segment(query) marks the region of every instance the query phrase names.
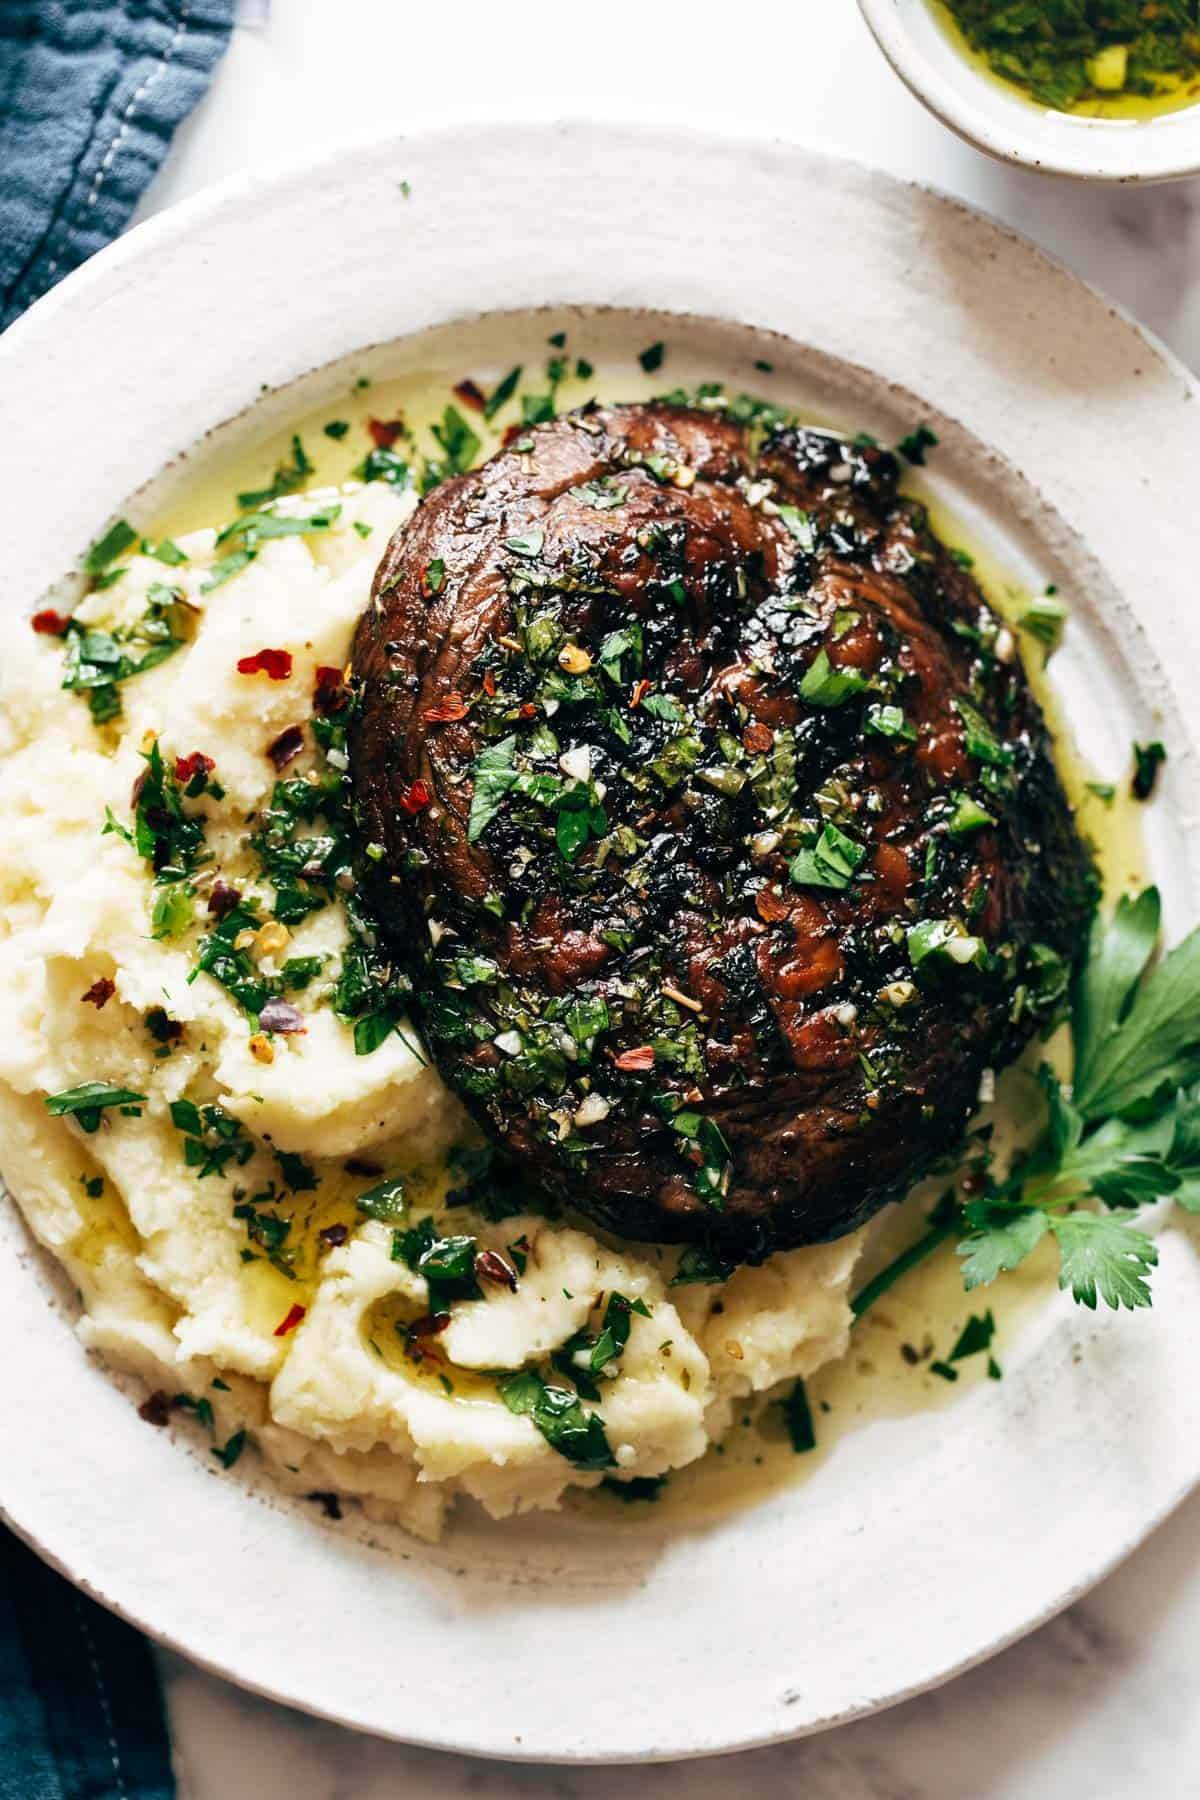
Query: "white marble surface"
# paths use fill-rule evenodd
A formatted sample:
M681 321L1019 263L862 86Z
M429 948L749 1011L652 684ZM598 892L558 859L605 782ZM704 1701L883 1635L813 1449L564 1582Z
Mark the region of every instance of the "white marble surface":
M588 8L530 0L505 7L472 1L418 7L374 0L242 0L242 22L209 96L182 133L142 211L155 211L219 178L382 127L415 128L469 118L587 116L691 123L747 135L780 136L841 151L960 195L1018 226L1112 296L1200 369L1200 184L1118 192L1055 182L991 164L946 133L911 100L876 54L852 0L792 0L789 6L746 8L744 35L707 0L688 9L616 0ZM753 1792L827 1800L1120 1800L1136 1792L1171 1800L1200 1792L1200 1497L1100 1589L1031 1639L937 1692L810 1741L718 1761L626 1770L507 1767L366 1740L249 1697L167 1655L163 1659L183 1800L455 1800L467 1795L593 1800L609 1796L701 1800ZM379 1656L403 1658L412 1646L379 1645ZM431 1697L431 1706L470 1704L459 1694Z

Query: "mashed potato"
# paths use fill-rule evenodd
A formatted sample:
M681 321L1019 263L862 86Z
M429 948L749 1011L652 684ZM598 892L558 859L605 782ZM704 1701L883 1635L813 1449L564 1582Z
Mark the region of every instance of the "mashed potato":
M31 1228L79 1286L82 1341L195 1414L227 1466L252 1442L290 1489L344 1494L428 1537L438 1534L448 1502L465 1492L496 1516L558 1504L568 1486L664 1474L699 1457L729 1426L737 1399L813 1371L847 1346L847 1290L860 1238L778 1255L725 1281L676 1281L678 1250L618 1245L544 1215L532 1195L498 1204L453 1158L473 1132L406 1027L359 1041L337 982L351 943L344 871L307 913L280 927L281 899L253 842L278 780L336 783L345 760L334 738L314 742L314 695L343 664L382 544L413 506L412 497L372 485L281 503L276 516L299 522L325 502L325 524L258 540L240 568L212 530L185 537L177 564L135 553L113 584L86 597L75 618L120 640L167 607L188 640L155 666L119 682L121 714L62 688L65 655L80 654L81 637L19 627L8 647L0 705L0 799L6 848L0 871L0 1165ZM228 966L198 964L232 904L252 915L228 946L241 975L276 997L260 1020ZM146 781L159 779L184 833L175 839ZM267 670L238 672L263 649L286 653ZM303 748L278 771L292 731L300 726ZM320 851L320 812L304 828Z

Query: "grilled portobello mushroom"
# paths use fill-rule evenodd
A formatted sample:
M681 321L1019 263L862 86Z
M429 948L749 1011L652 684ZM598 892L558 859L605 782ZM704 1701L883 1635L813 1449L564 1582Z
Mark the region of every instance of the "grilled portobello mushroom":
M388 545L355 640L352 770L371 898L389 944L414 981L418 1017L441 1071L482 1125L554 1195L628 1238L701 1242L732 1262L849 1232L957 1143L985 1078L1059 1013L1096 890L1013 639L968 571L931 532L923 506L898 492L898 464L886 450L811 429L753 430L719 413L658 404L586 408L524 433L478 470L443 482Z

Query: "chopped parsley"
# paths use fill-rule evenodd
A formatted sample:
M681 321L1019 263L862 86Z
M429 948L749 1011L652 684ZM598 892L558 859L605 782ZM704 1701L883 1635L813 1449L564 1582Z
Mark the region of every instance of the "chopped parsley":
M990 1308L986 1313L969 1317L948 1357L949 1363L955 1363L969 1356L989 1350L995 1333L995 1318Z
M901 708L893 704L873 703L867 707L864 717L864 728L868 731L887 738L911 742L916 741L917 733L915 727L907 721Z
M479 1245L474 1237L463 1235L438 1238L432 1217L425 1217L417 1226L395 1234L393 1241L393 1259L404 1263L427 1283L431 1313L443 1312L454 1300L476 1300L483 1297L474 1269Z
M182 882L205 862L211 860L205 848L205 815L189 813L184 806L185 795L196 795L212 785L203 771L197 787L195 776L182 785L163 759L157 738L145 754L146 768L135 787L133 828L131 833L109 814L102 835L112 833L123 837L151 866L158 883Z
M523 1370L500 1378L499 1395L513 1414L528 1417L552 1449L581 1469L595 1471L614 1467L615 1463L600 1414L586 1413L577 1394L569 1389L546 1384L533 1370Z
M516 390L522 374L522 366L516 366L500 381L487 399L484 406L484 417L489 423L512 397Z
M926 461L926 452L938 445L939 439L926 423L922 423L900 440L897 446L898 453L912 465L923 466Z
M720 1258L717 1253L703 1245L688 1245L681 1254L677 1268L668 1285L672 1287L695 1284L718 1284L724 1282L733 1273L735 1265Z
M397 1176L382 1181L356 1196L355 1206L365 1217L388 1224L396 1225L406 1222L408 1215L408 1204L403 1180Z
M295 434L291 441L291 464L281 464L277 469L269 485L260 489L241 492L237 496L238 507L243 512L252 511L299 489L313 472L313 466L305 452L299 436Z
M1167 753L1163 744L1157 740L1144 745L1134 742L1133 749L1135 768L1130 788L1134 798L1143 802L1151 797L1157 783L1159 769L1167 761Z
M969 794L961 791L952 794L953 810L947 821L947 830L952 837L960 838L970 835L976 831L996 823L995 818Z
M633 1313L649 1319L651 1313L642 1299L631 1300L614 1291L608 1298L599 1333L577 1332L555 1351L551 1359L556 1370L572 1380L583 1398L595 1400L600 1398L599 1380L615 1378L622 1354L628 1341Z
M91 545L84 557L84 570L91 577L101 576L117 558L123 555L138 542L138 535L125 519L118 519L102 536Z
M791 879L798 885L843 890L848 887L867 856L867 848L842 832L834 825L826 824L812 846L800 850L790 866Z
M1053 590L1049 588L1045 594L1033 600L1019 619L1020 627L1044 645L1048 653L1057 648L1061 642L1066 620L1066 609Z
M799 697L812 706L822 708L833 708L865 690L869 684L863 673L854 667L836 668L832 665L827 651L822 647L806 671L798 687Z
M1194 0L1040 0L1037 4L1013 4L1011 0L945 0L946 8L968 44L996 74L1039 104L1061 111L1086 110L1130 96L1146 100L1173 99L1200 76L1200 13Z
M799 1455L816 1449L817 1442L811 1408L803 1380L797 1380L786 1398L780 1403L793 1451Z
M245 1429L239 1429L221 1447L213 1446L212 1453L226 1470L231 1469L239 1459L245 1447L247 1436Z
M181 591L155 582L147 590L147 607L137 622L108 629L86 625L72 618L67 626L62 688L86 695L94 722L101 724L121 716L120 683L159 666L187 642L192 634L193 609L185 602Z
M198 1105L187 1099L179 1099L170 1104L171 1121L184 1138L184 1158L186 1166L195 1171L198 1180L212 1175L225 1176L228 1164L243 1167L254 1154L254 1144L239 1120L217 1104Z
M465 472L473 466L483 444L456 407L446 405L441 422L432 426L433 434L444 451L445 463L439 466L439 476Z
M104 1110L115 1107L134 1116L140 1116L140 1109L147 1096L137 1091L99 1081L89 1081L46 1097L44 1103L51 1116L73 1116L83 1131L91 1135L98 1130Z

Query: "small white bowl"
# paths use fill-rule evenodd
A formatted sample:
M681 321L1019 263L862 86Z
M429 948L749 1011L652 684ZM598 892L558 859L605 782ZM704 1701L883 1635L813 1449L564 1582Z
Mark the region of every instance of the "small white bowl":
M1200 104L1145 120L1117 120L1071 115L1039 107L978 71L958 50L937 21L927 0L858 0L862 14L884 54L911 92L938 118L967 141L1003 161L1087 180L1135 183L1169 180L1200 173Z

